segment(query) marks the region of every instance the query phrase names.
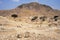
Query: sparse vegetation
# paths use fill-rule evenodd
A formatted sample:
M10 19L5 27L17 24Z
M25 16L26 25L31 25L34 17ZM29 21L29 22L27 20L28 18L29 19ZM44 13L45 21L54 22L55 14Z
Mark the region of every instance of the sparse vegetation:
M0 24L1 27L3 25L1 24Z
M45 16L41 17L40 16L40 20L45 21L47 17Z
M33 21L37 19L39 17L35 16L30 20Z
M58 16L54 16L54 20L57 21L58 20Z
M21 38L23 37L19 34L18 33L17 38Z
M28 32L26 32L24 38L26 38L30 37L30 33Z

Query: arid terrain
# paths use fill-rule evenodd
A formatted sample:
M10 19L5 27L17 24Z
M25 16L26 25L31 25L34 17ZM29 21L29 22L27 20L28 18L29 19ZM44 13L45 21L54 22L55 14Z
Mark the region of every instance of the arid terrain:
M41 4L34 2L30 3L23 4L14 9L8 10L0 10L0 40L60 40L60 10L58 10L54 9L47 5Z

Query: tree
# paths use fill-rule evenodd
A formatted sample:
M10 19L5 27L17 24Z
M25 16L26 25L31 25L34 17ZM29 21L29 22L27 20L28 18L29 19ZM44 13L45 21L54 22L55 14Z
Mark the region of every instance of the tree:
M15 14L14 14L10 16L13 17L14 19L19 16Z

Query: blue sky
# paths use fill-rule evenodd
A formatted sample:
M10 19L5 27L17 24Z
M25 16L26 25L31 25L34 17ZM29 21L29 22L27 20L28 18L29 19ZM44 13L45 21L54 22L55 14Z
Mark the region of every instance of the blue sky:
M20 5L24 3L35 2L39 2L41 4L45 4L50 6L55 9L59 9L60 11L60 0L0 0L0 10L6 10L15 8Z

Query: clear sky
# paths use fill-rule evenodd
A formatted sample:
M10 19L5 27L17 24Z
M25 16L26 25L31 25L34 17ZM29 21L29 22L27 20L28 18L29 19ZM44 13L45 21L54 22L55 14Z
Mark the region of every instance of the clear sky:
M50 6L55 9L59 9L60 11L60 0L0 0L0 10L6 10L15 8L20 5L24 3L35 2L39 2L41 4L45 4Z

